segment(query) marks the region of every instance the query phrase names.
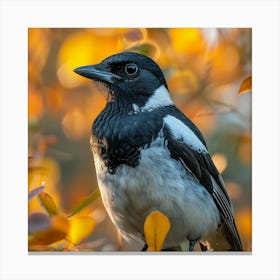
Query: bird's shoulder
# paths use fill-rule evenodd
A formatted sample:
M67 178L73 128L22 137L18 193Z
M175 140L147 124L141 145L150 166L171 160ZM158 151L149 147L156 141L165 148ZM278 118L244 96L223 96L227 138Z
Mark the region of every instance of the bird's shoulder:
M162 127L163 122L163 118L166 114L164 110L137 112L122 110L120 111L111 104L107 104L105 108L95 120L92 127L92 148L95 153L100 155L108 169L113 173L120 164L125 164L134 167L139 164L141 150L152 142L158 134Z
M127 111L118 111L112 104L108 104L95 120L92 127L92 134L98 138L116 138L120 140L133 137L132 141L139 138L138 137L152 136L153 137L157 135L167 118L173 118L173 122L171 119L171 127L179 121L182 123L198 137L205 147L206 145L204 138L199 130L191 120L180 111L177 107L173 105L156 108L152 110L148 110L139 112Z
M206 147L206 145L202 135L196 126L179 110L173 105L156 108L152 110L138 111L119 111L117 107L109 103L94 121L92 128L92 143L97 148L93 149L100 154L104 160L112 163L112 165L117 166L121 163L123 163L134 166L136 165L139 159L140 150L148 146L163 132L164 132L166 139L171 137L170 133L175 131L175 135L189 132L200 142ZM130 161L131 155L133 155L133 162Z

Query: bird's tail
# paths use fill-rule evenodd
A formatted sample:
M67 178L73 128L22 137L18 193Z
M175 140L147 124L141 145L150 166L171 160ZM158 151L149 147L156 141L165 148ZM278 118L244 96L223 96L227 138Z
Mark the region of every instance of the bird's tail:
M243 249L241 241L234 222L233 220L233 226L228 227L230 226L226 225L226 223L222 223L216 232L207 236L202 242L209 249L213 249L213 251L243 251Z

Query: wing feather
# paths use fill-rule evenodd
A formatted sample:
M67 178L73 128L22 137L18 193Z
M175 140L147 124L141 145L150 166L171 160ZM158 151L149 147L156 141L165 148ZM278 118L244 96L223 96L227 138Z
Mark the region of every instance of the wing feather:
M171 157L181 162L185 169L187 169L200 183L200 184L206 188L213 198L220 212L222 221L225 223L226 227L227 238L233 250L238 251L242 251L242 245L235 223L233 215L233 209L231 201L228 195L222 178L215 166L207 149L197 136L195 140L194 134L190 134L191 140L187 139L189 130L186 126L186 133L181 132L183 123L179 120L176 120L181 123L176 123L175 117L167 119L164 119L163 133L166 140L167 146L170 152ZM194 140L200 141L198 143L194 143ZM171 125L175 123L175 126ZM177 129L177 131L173 131Z

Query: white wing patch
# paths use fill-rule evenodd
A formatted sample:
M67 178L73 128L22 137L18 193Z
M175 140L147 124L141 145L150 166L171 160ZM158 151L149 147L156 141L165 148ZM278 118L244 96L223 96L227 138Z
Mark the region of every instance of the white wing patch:
M167 115L164 119L164 123L168 128L174 138L174 139L183 141L184 143L195 151L205 153L209 153L204 145L191 129L184 124L183 122L176 118L170 115Z
M144 107L143 107L140 109L144 111L147 110L152 110L152 109L161 107L168 106L173 104L173 101L171 99L168 91L164 85L163 85L156 89L155 91L151 97L148 100Z
M132 104L133 111L134 113L138 113L140 110L139 106L136 104Z

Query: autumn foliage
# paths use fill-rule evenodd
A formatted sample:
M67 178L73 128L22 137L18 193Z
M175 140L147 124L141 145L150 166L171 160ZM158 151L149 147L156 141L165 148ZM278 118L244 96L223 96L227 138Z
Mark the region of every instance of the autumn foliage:
M124 251L129 250L140 251L143 245L135 242L122 240L118 232L111 222L102 204L96 181L92 156L89 146L90 131L92 122L106 104L102 88L73 73L73 69L79 66L97 63L112 54L126 50L139 52L151 56L163 70L174 102L200 129L205 136L208 148L218 169L222 174L229 194L234 204L236 222L246 251L251 251L252 220L251 203L251 169L252 149L251 116L252 79L251 72L251 29L182 28L97 28L90 29L30 28L28 36L28 160L28 210L29 251ZM168 217L156 210L148 216L145 222L144 229L148 251L159 251L170 228Z

